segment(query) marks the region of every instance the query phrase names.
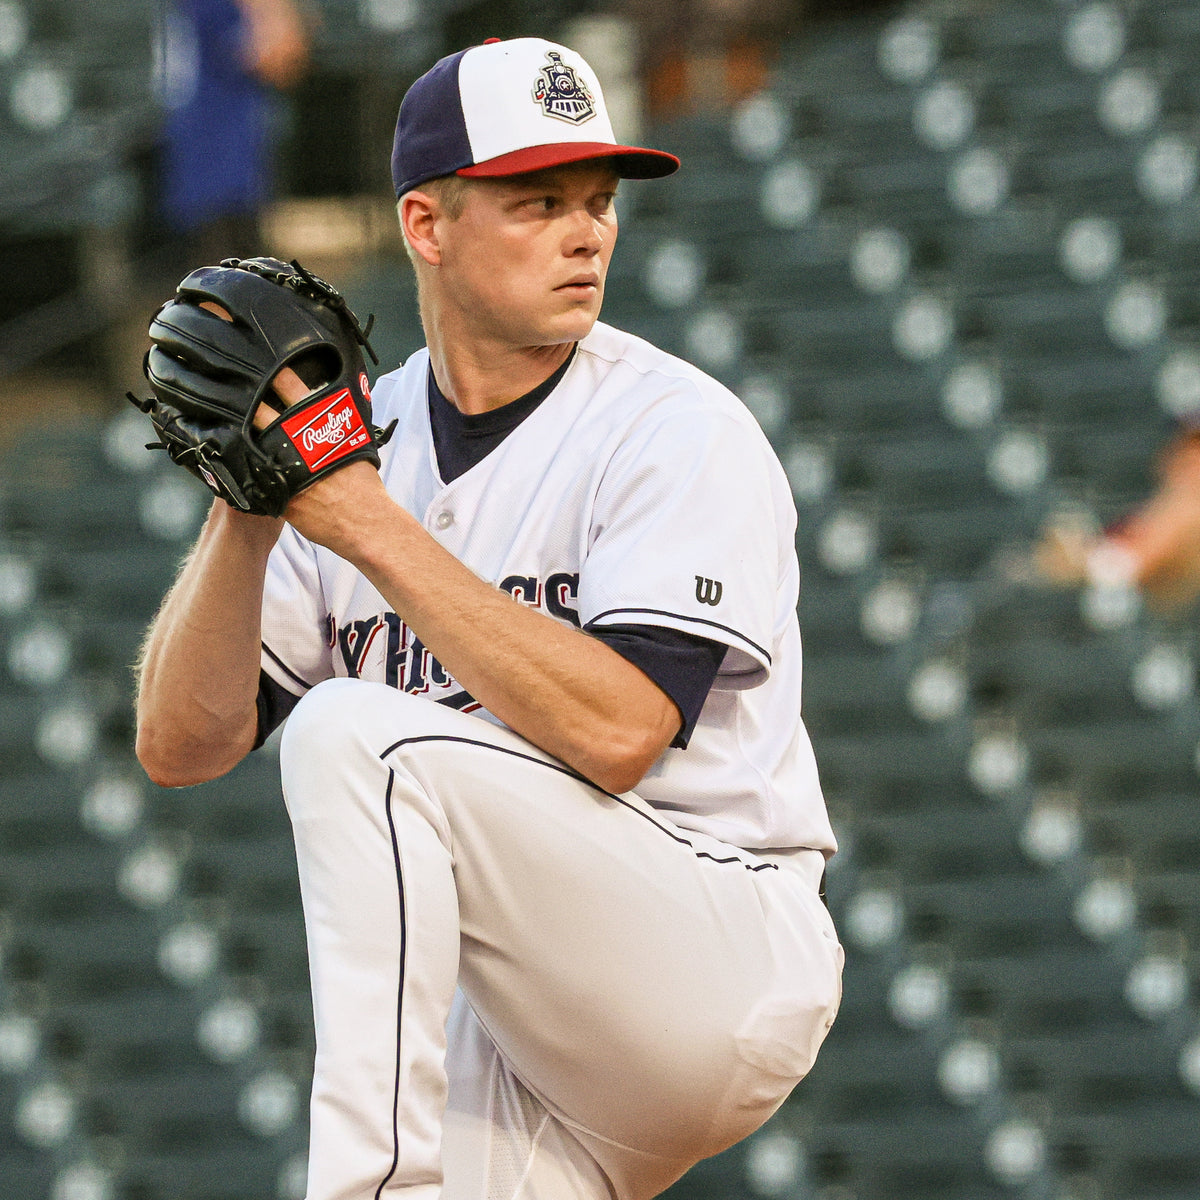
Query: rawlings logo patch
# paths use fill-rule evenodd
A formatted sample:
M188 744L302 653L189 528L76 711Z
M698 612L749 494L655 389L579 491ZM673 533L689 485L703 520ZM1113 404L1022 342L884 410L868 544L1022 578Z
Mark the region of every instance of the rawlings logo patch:
M370 435L352 399L349 389L343 389L327 399L323 405L296 415L282 423L285 432L295 446L308 469L314 472L369 443Z
M578 125L596 115L594 100L587 87L573 67L563 62L560 54L551 50L547 54L548 64L542 67L533 90L533 98L542 108L546 115Z

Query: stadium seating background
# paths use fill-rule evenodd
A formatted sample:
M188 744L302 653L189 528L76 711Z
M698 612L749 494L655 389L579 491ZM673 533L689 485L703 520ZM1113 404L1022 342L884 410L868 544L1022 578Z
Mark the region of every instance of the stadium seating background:
M1193 1200L1200 1192L1200 823L1195 611L1165 618L1120 586L1054 591L1032 577L1027 553L1046 517L1067 509L1102 524L1143 496L1173 418L1200 406L1197 277L1200 2L1018 0L1008 3L916 3L810 26L787 43L766 91L731 110L666 121L645 133L687 164L671 181L627 189L605 317L705 366L753 408L788 468L799 510L806 710L841 845L827 889L848 953L843 1010L815 1069L765 1131L680 1181L676 1200ZM173 793L149 786L130 754L130 669L141 635L204 510L205 494L143 450L143 418L104 399L67 432L50 415L13 427L0 458L0 1195L55 1200L295 1200L302 1195L311 1018L292 849L270 746L222 781ZM6 0L0 10L3 253L29 287L0 313L0 374L19 381L53 371L115 383L112 341L151 258L144 228L146 154L156 118L147 69L149 5ZM364 113L337 213L370 224L378 199L368 163L383 117L416 64L441 48L401 27L381 37L348 0L325 0L318 75L294 111ZM375 311L385 366L420 344L411 284L396 246L368 231L373 258L346 259L344 283L359 311ZM332 175L291 164L295 194L318 200ZM5 58L18 10L29 17L27 41Z

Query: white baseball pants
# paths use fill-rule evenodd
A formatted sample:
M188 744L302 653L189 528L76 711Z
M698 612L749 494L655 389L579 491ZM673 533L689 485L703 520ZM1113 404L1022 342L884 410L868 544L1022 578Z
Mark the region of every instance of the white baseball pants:
M608 796L506 729L375 683L333 679L314 688L290 715L280 747L284 790L293 825L308 939L317 1045L312 1101L308 1200L649 1200L698 1161L742 1139L766 1120L810 1067L840 1002L842 952L817 888L824 860L815 850L757 855L681 829L633 795Z

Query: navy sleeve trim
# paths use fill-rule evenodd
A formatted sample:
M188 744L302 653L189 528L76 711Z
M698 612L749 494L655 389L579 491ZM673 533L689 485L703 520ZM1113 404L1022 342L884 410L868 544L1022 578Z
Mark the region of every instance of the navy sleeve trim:
M259 748L275 729L280 726L299 701L300 697L289 691L280 684L265 671L260 669L259 688L256 699L257 727L254 749Z
M728 648L726 644L664 626L610 625L597 627L590 623L584 631L610 647L642 671L673 701L681 715L681 726L671 743L672 748L686 748Z
M667 617L690 624L704 626L723 631L741 643L749 647L770 667L772 660L769 651L735 629L714 621L668 611L645 608L624 608L608 610L599 613L589 621L589 627L597 625L606 618L618 615L635 616L639 615Z

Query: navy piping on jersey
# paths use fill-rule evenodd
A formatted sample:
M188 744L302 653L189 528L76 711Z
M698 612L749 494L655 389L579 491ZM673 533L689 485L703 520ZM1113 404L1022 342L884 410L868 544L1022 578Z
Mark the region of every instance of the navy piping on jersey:
M613 615L641 614L671 617L692 624L706 625L723 631L737 638L758 652L769 666L772 661L770 653L739 631L729 626L710 620L669 611L646 608L616 608L599 613L589 621L589 626L594 626L605 618Z
M301 686L307 691L313 686L294 672L265 643L260 643L263 650L278 667L292 680Z
M407 934L406 902L402 863L393 813L392 799L395 774L389 769L385 800L385 808L393 852L396 875L400 922L400 943L396 1014L396 1048L394 1086L392 1108L393 1158L390 1168L375 1190L374 1200L378 1200L387 1184L393 1177L397 1169L400 1155L398 1117L401 1074L401 1029L406 968Z
M403 747L422 743L441 742L472 746L489 750L538 765L566 776L593 789L639 816L675 842L691 849L697 858L706 859L720 865L739 864L749 871L778 870L778 864L765 862L752 864L737 856L718 857L706 851L698 850L689 839L659 823L649 814L631 804L620 795L608 792L578 772L562 764L546 761L538 757L482 740L457 735L427 734L403 738L388 746L379 756L381 760Z

